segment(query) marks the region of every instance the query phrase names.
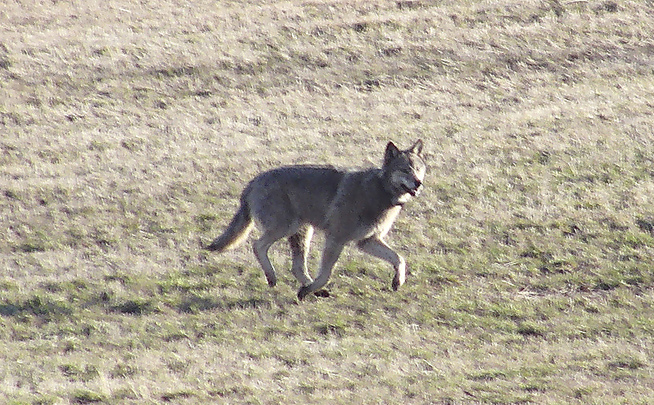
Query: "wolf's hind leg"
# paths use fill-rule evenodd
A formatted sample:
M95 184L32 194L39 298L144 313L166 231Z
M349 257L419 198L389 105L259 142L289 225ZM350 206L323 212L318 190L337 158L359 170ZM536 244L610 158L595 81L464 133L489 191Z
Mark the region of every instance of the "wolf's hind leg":
M254 241L253 246L254 253L260 264L265 274L268 283L270 287L275 287L277 279L275 270L268 256L268 251L272 244L287 235L281 232L270 232L266 231L260 239Z
M405 282L406 274L406 267L405 260L398 254L394 251L383 241L374 235L373 237L359 241L357 245L360 250L371 255L379 258L391 264L395 270L395 275L392 284L393 290L397 290Z
M313 227L306 225L299 228L298 232L288 238L292 255L292 273L301 284L303 286L310 284L313 280L308 273L307 268L307 256L310 243L313 233Z

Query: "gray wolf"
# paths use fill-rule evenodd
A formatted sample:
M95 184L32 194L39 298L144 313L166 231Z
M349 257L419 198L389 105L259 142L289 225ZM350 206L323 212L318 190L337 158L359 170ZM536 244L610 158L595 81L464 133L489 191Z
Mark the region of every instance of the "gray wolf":
M297 294L300 301L311 293L319 290L328 282L335 264L345 245L354 241L360 250L390 263L396 271L391 286L396 291L405 281L405 260L383 241L405 203L421 191L426 169L422 154L423 142L419 139L408 150L401 150L392 142L387 143L382 167L359 171L348 171L326 166L292 166L276 168L258 175L246 186L240 198L240 206L224 233L207 246L208 250L221 252L234 247L246 239L255 222L262 232L262 236L252 244L254 253L260 264L271 287L276 284L276 272L267 255L269 249L273 243L287 237L292 253L292 273L302 285ZM307 271L307 254L314 228L325 232L325 244L318 273L314 281Z

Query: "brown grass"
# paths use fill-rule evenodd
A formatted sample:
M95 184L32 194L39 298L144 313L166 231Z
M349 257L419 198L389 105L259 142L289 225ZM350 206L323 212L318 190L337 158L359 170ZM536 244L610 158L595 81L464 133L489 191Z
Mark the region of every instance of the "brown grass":
M177 2L13 2L0 6L0 264L0 397L14 404L118 403L648 403L653 401L654 171L654 46L652 2L572 1L403 1ZM278 247L273 255L282 280L270 291L248 246L217 257L199 248L219 233L234 212L242 186L257 172L280 164L323 163L350 166L376 165L389 138L404 146L419 137L425 141L430 165L425 192L404 211L389 240L407 259L412 273L399 293L390 292L391 269L350 249L342 256L331 285L332 297L296 304L286 248Z

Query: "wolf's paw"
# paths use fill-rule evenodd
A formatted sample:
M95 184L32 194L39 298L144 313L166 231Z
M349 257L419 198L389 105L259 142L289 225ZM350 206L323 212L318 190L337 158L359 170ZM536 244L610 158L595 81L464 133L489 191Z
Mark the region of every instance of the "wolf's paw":
M322 290L315 291L314 294L317 297L325 298L329 298L331 295L329 291L325 289L320 289Z
M275 287L275 286L277 282L276 277L272 277L274 278L267 278L267 280L269 287Z
M205 251L206 250L213 251L218 251L220 249L219 246L213 243L212 244L204 246Z
M310 286L308 285L300 288L297 295L298 300L302 301L311 291Z
M299 289L297 296L300 301L302 301L305 297L311 293L309 286L305 286ZM321 290L314 291L313 294L317 297L324 298L328 298L332 295L331 294L328 290L324 289L319 289Z

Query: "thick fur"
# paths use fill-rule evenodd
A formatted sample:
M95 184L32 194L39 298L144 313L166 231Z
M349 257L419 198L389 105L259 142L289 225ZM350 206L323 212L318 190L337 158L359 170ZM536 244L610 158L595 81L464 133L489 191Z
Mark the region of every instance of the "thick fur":
M248 236L254 225L247 204L242 203L239 209L231 221L224 233L213 241L207 248L208 249L213 251L222 252L232 248L243 242Z
M223 234L214 240L207 248L219 252L234 247L246 239L255 222L264 234L253 245L254 253L262 267L270 286L276 285L276 272L267 255L269 249L273 243L282 238L288 238L292 254L292 272L302 286L297 295L301 301L305 296L322 288L330 278L334 266L345 245L353 240L360 250L386 261L396 269L392 285L395 291L405 282L405 261L383 241L405 203L420 192L426 169L422 154L423 143L419 139L411 148L401 151L391 142L387 144L382 167L359 171L348 171L326 166L294 166L277 168L261 174L252 180L242 193L240 207ZM325 243L320 268L315 280L308 274L306 262L307 254L314 227L325 232Z

